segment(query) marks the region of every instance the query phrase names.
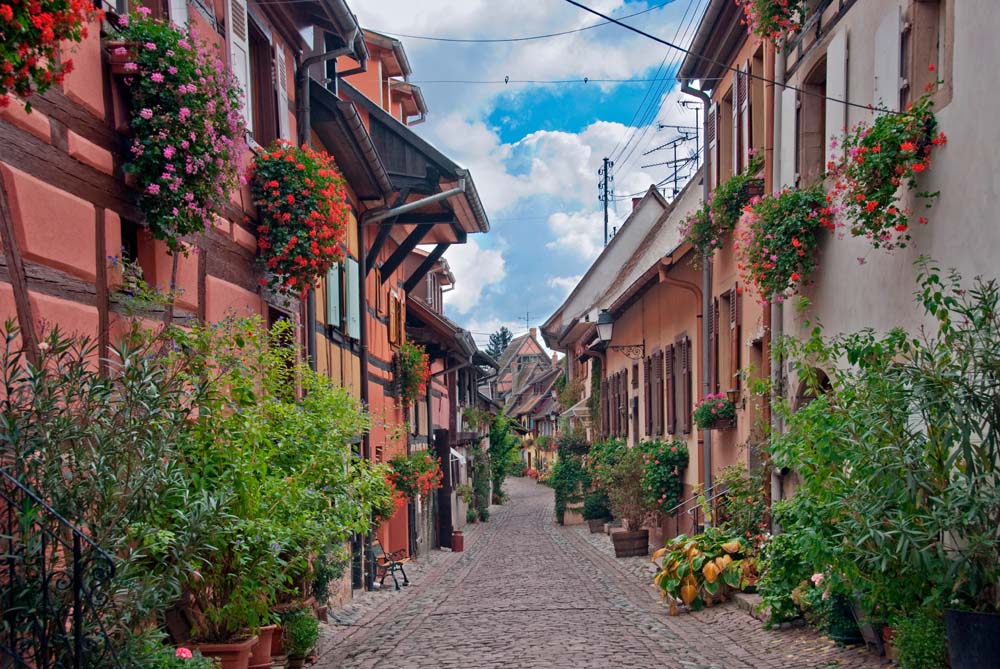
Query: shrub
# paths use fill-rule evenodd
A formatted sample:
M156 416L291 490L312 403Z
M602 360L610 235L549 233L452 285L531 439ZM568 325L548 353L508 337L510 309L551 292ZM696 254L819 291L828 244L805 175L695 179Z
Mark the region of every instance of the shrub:
M570 456L560 457L553 468L550 483L555 492L555 512L557 521L563 524L565 508L568 504L583 501L583 491L590 487L590 478L586 471L580 458Z
M584 500L582 511L582 515L585 520L607 519L611 517L610 500L606 492L601 491L594 491L587 494Z
M303 607L291 610L282 616L282 629L284 646L291 658L305 658L315 648L319 635L319 623L312 613L308 608Z
M643 486L645 493L645 501L649 508L665 514L678 504L681 498L683 485L682 476L687 466L689 458L687 446L683 441L676 440L671 442L652 441L642 444L638 447L643 453L645 464L643 479Z
M645 470L645 456L639 448L625 448L607 473L605 481L615 517L624 520L632 532L639 529L646 514L649 510L644 482Z
M766 540L768 503L765 487L767 483L764 471L760 466L748 471L743 464L726 467L715 480L727 493L719 498L716 505L716 524L746 541L752 547L758 546Z
M898 661L901 669L943 669L948 666L946 634L944 623L940 613L921 609L913 614L899 619L895 624L894 644L898 654Z
M770 611L768 624L782 623L798 617L802 613L793 595L797 589L807 584L812 571L799 544L795 535L787 533L772 536L763 547L761 559L761 576L757 586L758 592L762 599L763 607Z
M122 169L133 176L141 193L140 204L150 231L173 251L181 249L181 237L205 230L223 210L243 173L241 166L246 145L240 90L229 68L188 30L148 17L149 9L138 7L139 16L124 16L120 19L121 39L132 45L130 56L135 59L124 66L135 74L126 78L130 93L131 159Z
M344 238L349 224L350 210L345 182L330 155L307 147L294 147L282 141L259 155L251 166L248 174L254 201L260 215L258 234L259 260L272 274L261 283L268 283L275 292L302 297L319 277L325 276L333 264L342 260Z
M490 516L490 512L489 508L485 507L479 509L479 517L480 521L484 522L488 521Z
M468 507L466 511L466 522L470 524L476 523L478 519L478 513L476 509L472 507Z

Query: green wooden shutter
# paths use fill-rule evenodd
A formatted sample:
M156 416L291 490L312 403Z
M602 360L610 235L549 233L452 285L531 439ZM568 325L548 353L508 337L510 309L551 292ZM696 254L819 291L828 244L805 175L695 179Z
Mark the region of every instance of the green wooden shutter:
M354 339L360 339L360 324L361 312L359 300L359 286L360 286L358 261L348 258L345 263L346 271L347 299L346 298L347 310L347 336Z
M334 264L328 272L326 279L326 323L331 326L340 329L342 325L341 285L340 268L340 264Z

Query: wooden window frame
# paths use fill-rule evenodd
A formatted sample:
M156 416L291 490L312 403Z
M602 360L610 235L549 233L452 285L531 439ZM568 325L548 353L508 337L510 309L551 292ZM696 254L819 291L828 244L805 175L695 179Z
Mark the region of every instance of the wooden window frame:
M251 103L252 107L251 114L252 123L251 134L255 142L262 147L268 147L280 137L280 129L278 119L278 106L275 82L274 48L266 33L250 15L248 19L248 42L250 69Z

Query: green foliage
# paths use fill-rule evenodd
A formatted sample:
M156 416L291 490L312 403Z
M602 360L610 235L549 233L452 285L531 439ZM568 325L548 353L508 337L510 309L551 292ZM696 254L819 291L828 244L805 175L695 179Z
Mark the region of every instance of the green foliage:
M587 403L588 412L590 419L591 429L597 434L601 433L602 429L601 420L601 363L599 358L590 358L590 367L591 391Z
M770 446L775 466L795 469L803 481L792 500L776 505L776 519L786 531L795 536L809 565L829 565L834 591L861 595L869 612L880 604L890 615L946 606L984 611L995 611L1000 579L1000 489L997 472L1000 455L1000 414L995 381L1000 362L1000 290L996 281L978 279L967 289L956 274L943 281L935 267L924 260L920 268L918 297L928 316L937 321L937 328L914 338L899 329L882 336L868 330L827 339L817 327L805 342L784 342L797 374L813 385L820 398L787 417L787 433L774 439ZM831 369L831 389L820 386L813 369Z
M178 289L163 291L154 286L150 286L145 280L142 269L137 261L124 259L117 256L113 256L108 258L109 272L119 272L121 282L120 287L112 293L111 298L114 303L121 308L126 317L132 319L156 311L166 309L182 291Z
M184 647L176 648L166 645L164 635L155 632L146 634L135 640L137 648L134 656L138 664L132 665L146 669L216 669L217 665L214 659L204 657L199 651Z
M586 437L586 432L581 428L571 428L562 432L558 437L557 444L557 450L560 458L567 457L581 457L589 453L590 445Z
M733 176L718 186L713 190L710 207L712 221L718 235L725 234L733 231L751 197L749 193L750 188L760 181L757 176L764 167L764 155L760 151L752 155L748 164L742 172Z
M495 500L502 500L502 486L507 475L513 473L520 463L518 446L520 442L513 431L511 418L504 415L499 415L494 418L490 428L489 462L490 462L493 493Z
M693 413L693 420L698 427L704 429L711 429L716 422L735 419L736 413L736 405L726 397L725 393L715 394L710 394L696 404Z
M943 669L948 666L946 632L941 613L923 609L900 619L896 622L893 640L898 656L898 661L901 669Z
M796 589L808 585L808 580L813 572L806 559L805 552L799 544L800 537L798 533L785 532L774 536L764 545L761 558L762 572L757 588L764 607L770 611L769 624L776 624L788 621L798 617L801 611L793 596Z
M720 236L715 228L709 207L705 205L687 215L682 223L682 235L684 240L692 244L700 256L711 255L721 242Z
M392 469L391 477L397 491L409 500L415 499L418 494L426 498L435 490L441 487L443 477L439 458L426 450L412 452L410 455L401 455L393 458L389 464Z
M677 505L681 498L683 485L682 477L688 463L689 457L687 446L683 441L664 442L656 440L643 443L638 448L643 454L645 465L642 484L645 492L645 503L651 509L665 514Z
M477 511L474 507L471 506L466 509L466 522L470 524L477 522L479 515Z
M822 227L833 229L832 215L827 206L825 193L820 186L805 189L785 190L778 194L764 196L751 200L751 210L743 220L734 241L740 271L745 284L755 286L759 301L768 301L774 296L782 298L808 278L816 267L815 249L818 245L817 231Z
M557 522L563 523L566 505L583 501L583 493L590 487L591 479L583 464L582 459L577 456L567 455L559 457L553 469L549 482L555 492L555 511Z
M653 581L662 589L664 596L683 603L696 611L707 603L725 597L729 590L740 590L754 583L756 578L756 561L747 551L747 544L716 527L707 527L703 533L692 536L680 535L668 541L665 547L656 551L653 556L654 563L660 560L659 570Z
M302 658L308 656L318 642L319 632L319 623L310 610L304 607L293 609L282 616L282 623L283 642L290 658Z
M456 486L455 491L459 498L468 505L472 505L475 500L475 494L472 485L465 483L460 485Z
M614 462L604 473L602 478L608 492L615 517L626 521L630 529L636 530L640 527L646 513L650 510L647 500L647 491L644 484L646 466L645 457L640 448L625 448L621 450Z
M424 348L420 345L406 340L400 347L396 357L397 376L396 381L404 404L409 405L416 401L425 394L430 377L429 357Z
M606 490L610 485L611 472L618 461L628 447L623 440L609 439L609 440L594 442L588 451L587 466L596 483Z
M488 510L491 502L490 496L491 478L491 468L488 454L477 445L470 449L469 455L472 465L471 477L472 481L473 497L472 506L478 510Z
M584 500L582 511L582 515L585 520L602 519L607 519L611 517L611 512L610 499L606 492L602 490L596 490L587 494Z
M498 330L490 335L488 345L485 352L492 358L498 362L509 345L513 338L512 332L505 326L501 326Z
M490 515L490 511L488 507L484 507L479 509L479 517L480 521L485 522L489 520Z
M765 487L768 483L765 470L761 466L748 471L743 464L726 467L716 478L716 484L727 491L716 503L716 523L734 535L742 538L753 546L760 544L767 529L768 499L765 493Z
M321 604L325 604L330 598L332 584L343 576L348 560L345 550L341 546L331 547L317 555L312 564L313 568L311 588L311 595Z

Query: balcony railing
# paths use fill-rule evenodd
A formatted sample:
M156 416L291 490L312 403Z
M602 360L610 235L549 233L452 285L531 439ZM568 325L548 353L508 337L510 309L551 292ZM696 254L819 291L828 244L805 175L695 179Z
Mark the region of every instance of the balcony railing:
M31 490L4 470L0 469L0 617L0 669L112 669L121 667L110 638L98 614L99 609L110 601L109 586L115 572L114 559Z

